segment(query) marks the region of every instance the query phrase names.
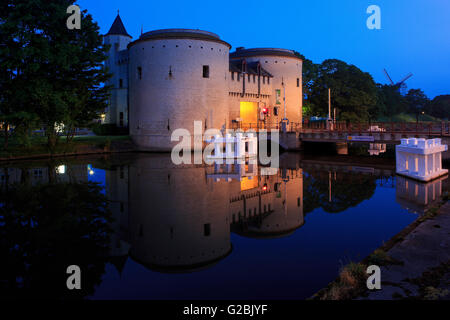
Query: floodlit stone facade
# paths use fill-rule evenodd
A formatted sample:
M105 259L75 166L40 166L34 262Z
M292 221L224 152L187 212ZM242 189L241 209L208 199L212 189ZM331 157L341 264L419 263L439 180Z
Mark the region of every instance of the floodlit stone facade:
M195 133L198 137L207 129L225 130L241 128L245 130L259 128L273 128L278 126L283 119L287 119L290 123L302 123L302 60L291 50L267 48L257 49L238 48L230 54L231 46L214 33L199 30L181 29L172 29L158 30L144 33L135 41L131 41L119 16L104 39L111 47L106 65L113 75L109 83L112 87L111 96L105 118L105 123L113 123L120 127L129 127L130 135L138 147L143 150L169 151L177 142L171 142L172 133L177 129L186 129L192 134L194 140L194 121L201 121L201 131Z

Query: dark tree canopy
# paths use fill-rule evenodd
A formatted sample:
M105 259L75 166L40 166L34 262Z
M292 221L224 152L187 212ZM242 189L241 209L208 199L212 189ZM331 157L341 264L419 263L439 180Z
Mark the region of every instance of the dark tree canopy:
M376 106L377 100L377 87L370 74L363 72L354 65L350 65L340 60L333 59L331 60L325 60L318 68L317 78L312 86L310 100L313 111L316 115L325 116L328 114L328 88L331 88L332 108L337 108L339 113L339 119L355 121L366 120L371 116L370 112Z
M98 25L86 11L81 12L81 30L69 30L66 25L69 16L66 11L69 5L74 4L74 0L5 0L0 3L0 32L1 36L0 57L1 84L0 103L3 120L9 121L13 125L19 125L20 121L27 120L30 127L36 123L45 126L50 148L57 143L57 126L63 123L69 134L75 126L83 126L97 117L105 109L108 96L108 88L103 85L109 76L103 67L107 49L103 44ZM31 119L36 120L32 124Z
M408 111L416 115L417 119L422 112L425 112L425 109L429 102L428 98L421 89L410 89L405 97L406 101L408 105Z
M426 112L431 115L438 118L445 119L450 119L450 95L439 95L441 96L437 96L430 102L429 102L426 108Z

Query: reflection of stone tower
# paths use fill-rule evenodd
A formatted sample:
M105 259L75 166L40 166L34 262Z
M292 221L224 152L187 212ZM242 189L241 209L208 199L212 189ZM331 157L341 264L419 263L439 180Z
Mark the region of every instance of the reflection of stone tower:
M113 219L111 227L114 231L111 236L110 255L112 258L112 262L120 273L127 259L130 246L127 240L127 235L129 214L128 191L128 185L129 181L128 174L129 169L128 166L120 166L112 170L105 170L105 189L106 195L109 201L109 209L111 210Z
M230 253L231 249L229 223L227 214L229 187L229 183L216 183L206 178L207 171L213 168L193 167L177 168L173 166L169 157L152 158L150 162L148 158L139 158L130 167L130 229L131 257L137 261L153 269L167 272L176 271L182 272L191 271L203 266L212 264Z
M104 37L104 43L111 46L108 53L108 57L105 64L112 76L106 84L112 86L105 122L108 123L115 124L120 127L128 127L128 53L127 46L131 41L132 37L127 32L119 15L118 14L115 20L109 31Z

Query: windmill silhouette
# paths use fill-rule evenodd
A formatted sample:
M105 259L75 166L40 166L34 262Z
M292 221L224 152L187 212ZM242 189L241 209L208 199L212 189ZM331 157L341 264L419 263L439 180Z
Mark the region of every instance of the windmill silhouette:
M395 83L389 75L386 69L384 69L384 72L389 81L391 85L397 88L402 95L405 95L407 92L407 88L406 81L414 75L411 73L410 73L401 80L399 82Z

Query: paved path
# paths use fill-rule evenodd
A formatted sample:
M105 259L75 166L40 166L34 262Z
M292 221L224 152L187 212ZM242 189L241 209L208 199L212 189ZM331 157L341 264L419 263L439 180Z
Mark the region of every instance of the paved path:
M436 216L423 222L413 231L406 236L404 240L393 246L388 252L389 256L404 263L403 265L393 265L381 267L382 290L372 291L368 296L361 299L386 300L408 298L431 298L450 299L450 201L440 208L440 213Z

